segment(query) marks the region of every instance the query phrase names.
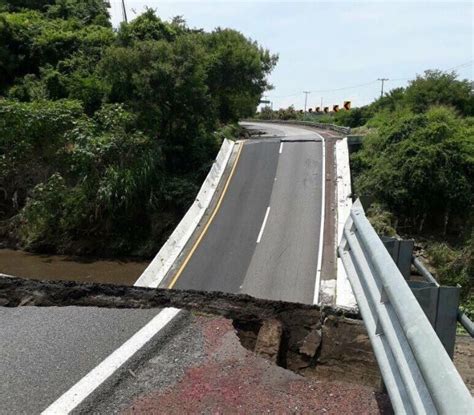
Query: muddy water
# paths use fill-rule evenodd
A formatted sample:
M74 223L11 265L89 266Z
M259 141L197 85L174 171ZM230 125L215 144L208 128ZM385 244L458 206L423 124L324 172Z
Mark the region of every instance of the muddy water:
M149 263L148 261L116 260L101 260L79 257L74 257L59 255L51 255L33 254L22 251L18 251L7 249L0 249L0 273L16 276L44 280L71 280L85 282L93 282L132 285L142 273Z

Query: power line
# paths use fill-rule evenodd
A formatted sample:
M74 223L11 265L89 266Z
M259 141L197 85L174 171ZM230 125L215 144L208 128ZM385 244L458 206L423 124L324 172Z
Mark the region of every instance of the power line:
M299 92L297 93L290 94L288 95L284 95L272 96L272 98L287 98L299 95L301 93Z
M373 84L377 82L376 80L365 83L356 85L345 87L333 89L319 90L312 90L309 92L315 92L313 93L320 92L332 92L350 89L366 86Z
M449 71L463 67L470 66L472 66L474 61L474 60L470 60L470 61L464 63L448 69L445 70L448 71Z
M346 87L333 89L319 90L313 90L307 91L310 93L331 92L339 91L343 90L356 88L373 84L377 82L377 80L375 80L370 82ZM296 93L285 95L272 96L272 98L287 98L299 95L301 93L297 92L299 93Z
M474 60L471 60L466 62L444 70L442 71L450 71L461 68L465 67L472 66L474 62ZM413 78L394 78L396 79L391 78L390 81L403 81L410 80Z
M384 82L388 81L392 82L401 81L408 81L414 78L379 78L379 79L364 83L345 87L332 89L326 89L303 91L306 95L305 96L305 102L307 97L306 91L308 93L324 93L341 91L351 89L372 85L380 81L382 82L381 89L381 95L383 95ZM473 65L474 61L473 59L450 68L443 70L446 71L450 71L461 68ZM288 98L298 96L301 92L297 92L292 94L271 96L272 99L284 98Z
M446 71L450 71L461 68L465 67L472 66L474 62L474 60L472 60L455 66L444 70L446 73ZM394 78L396 79L391 78L390 81L403 81L410 80L413 78Z

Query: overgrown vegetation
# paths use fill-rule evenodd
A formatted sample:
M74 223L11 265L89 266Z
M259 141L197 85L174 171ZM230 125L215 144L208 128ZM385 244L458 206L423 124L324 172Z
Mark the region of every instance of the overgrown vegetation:
M467 312L473 314L474 254L474 99L469 80L460 80L455 73L430 70L410 82L407 87L394 89L367 106L329 114L303 114L292 107L272 112L270 108L263 108L257 116L263 119L300 119L322 123L330 123L352 127L355 134L364 134L362 149L351 156L351 163L355 193L371 203L367 213L379 234L390 235L397 233L423 241L431 264L435 267L438 279L445 285L462 285L462 299Z
M472 225L472 212L465 208L473 205L474 165L473 141L474 127L472 121L461 118L449 107L431 107L427 112L418 114L403 110L376 116L379 127L365 137L362 149L353 156L352 161L353 171L356 177L355 184L358 193L368 196L383 203L385 207L397 216L399 228L421 233L426 230L444 235L464 233L465 238L470 236L466 223Z
M436 275L442 284L462 286L462 300L467 312L472 314L472 294L474 282L474 137L473 98L468 80L458 80L454 73L445 73L438 71L427 71L424 76L419 76L405 89L395 89L363 110L372 114L364 126L367 132L364 138L362 149L351 156L351 163L355 190L357 194L377 203L382 210L390 212L391 224L399 234L422 241L428 258L436 271ZM377 215L371 215L371 220L376 221L380 214L380 208Z
M0 2L0 236L5 242L36 251L87 253L98 255L153 255L192 201L216 154L223 138L234 131L230 125L240 118L253 114L264 90L268 89L267 77L278 58L234 30L218 29L210 33L189 28L180 16L167 23L150 10L116 30L111 27L107 7L102 0L14 0Z

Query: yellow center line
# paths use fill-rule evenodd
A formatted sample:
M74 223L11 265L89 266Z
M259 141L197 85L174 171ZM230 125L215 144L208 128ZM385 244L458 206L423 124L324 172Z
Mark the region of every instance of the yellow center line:
M205 235L208 229L216 215L220 207L234 173L240 157L241 152L243 147L243 143L241 143L233 166L222 192L216 205L209 219L203 229L201 233L193 245L190 251L176 273L173 278L168 287L169 289L173 288L179 278L184 270L195 251Z

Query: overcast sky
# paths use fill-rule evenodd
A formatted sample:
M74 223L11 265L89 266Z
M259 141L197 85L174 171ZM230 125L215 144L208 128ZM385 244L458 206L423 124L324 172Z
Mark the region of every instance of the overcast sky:
M472 2L440 1L409 2L405 1L390 2L381 0L370 2L334 0L330 2L314 1L295 1L289 2L271 0L237 1L216 0L212 1L126 0L129 20L141 13L146 6L156 9L161 18L167 20L177 15L182 15L190 27L203 28L210 31L219 26L238 30L279 56L279 62L269 79L275 88L267 94L274 103L274 108L285 107L292 104L301 109L304 103L303 90L311 90L308 102L311 106L319 105L322 97L324 105L340 104L344 100L352 100L354 107L367 104L380 94L380 83L377 78L390 78L386 85L387 89L406 85L407 80L427 69L436 68L445 70L457 67L457 72L464 78L473 79L473 32L474 8ZM111 0L113 22L116 27L122 18L121 0Z

